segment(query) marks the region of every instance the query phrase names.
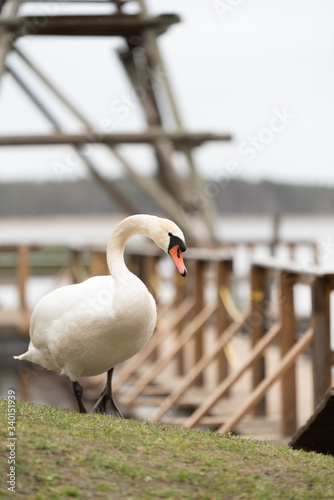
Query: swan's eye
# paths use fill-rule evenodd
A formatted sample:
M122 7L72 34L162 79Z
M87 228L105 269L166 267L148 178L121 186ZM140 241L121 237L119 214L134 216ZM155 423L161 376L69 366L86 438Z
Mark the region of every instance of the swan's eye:
M170 238L170 240L168 250L177 245L179 245L180 249L181 253L182 252L186 251L186 246L184 242L178 237L169 232L168 234Z

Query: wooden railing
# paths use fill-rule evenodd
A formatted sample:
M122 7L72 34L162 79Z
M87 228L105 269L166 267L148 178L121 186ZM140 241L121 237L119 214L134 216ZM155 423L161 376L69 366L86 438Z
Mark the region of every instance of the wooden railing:
M253 262L250 275L251 289L249 310L245 311L238 320L231 321L220 293L221 283L217 286L217 302L212 304L203 302L203 278L196 277L197 285L191 294L187 294L180 308L176 310L174 322L178 324L182 317L187 316L198 300L202 307L198 310L192 310L192 319L187 321L176 337L170 350L163 349L149 366L144 365L154 346L161 345L164 339L173 335L170 330L158 332L157 342L141 353L139 358L125 364L120 373L118 388L139 369L139 374L132 382L132 389L124 395L123 402L127 405L150 405L149 398L142 398L149 384L158 384L160 374L190 342L200 330L205 337L203 327L221 315L220 325L224 324L224 328L216 327L216 340L209 352L196 353L194 361L182 378L161 400L155 399L151 403L157 405L151 420L160 420L188 394L216 359L220 356L219 365L223 374L213 390L203 395L201 403L194 396L193 405L197 407L190 416L173 418L173 422L189 427L215 425L222 434L234 429L243 418L253 410L256 416L264 416L267 412L265 395L276 382L281 381L280 431L282 436L292 435L297 429L296 361L310 346L312 351L313 393L314 408L321 401L331 383L331 368L334 356L330 346L330 322L329 295L334 286L334 274L324 273L318 267L302 271L296 264L284 265L270 258L263 262ZM233 387L247 371L251 371L253 388L246 399L242 401L226 421L216 413L209 415L212 409ZM294 286L299 283L307 284L312 290L312 311L309 321L309 328L299 337L297 333L294 300ZM229 369L224 350L235 335L246 327L249 332L251 343L251 349L242 364L234 370ZM280 360L270 374L265 373L265 351L278 341L280 346ZM267 313L270 300L270 289L276 289L277 303L277 318L269 317ZM227 287L232 268L228 260L219 260L215 263L225 271L224 283ZM158 393L154 385L146 394ZM213 260L207 259L204 266L212 266ZM203 267L203 261L200 265L196 259L196 266ZM191 397L187 397L187 403L191 405ZM140 372L142 365L147 367Z
M117 368L114 383L114 390L123 404L134 408L152 406L151 420L169 420L189 427L202 426L213 426L223 433L236 428L246 415L253 411L255 416L262 417L267 413L266 393L277 381L281 383L280 429L282 437L293 434L297 427L296 361L310 346L312 351L313 389L314 407L320 402L331 383L331 368L334 356L330 346L330 317L329 296L334 287L334 274L322 272L318 267L301 269L295 264L283 265L273 258L253 262L250 273L250 300L246 311L239 312L233 302L233 259L225 251L205 249L190 249L184 254L189 273L186 279L180 278L171 266L162 280L162 253L154 247L144 247L139 250L129 249L128 264L144 281L157 301L158 309L157 329L147 347L136 356ZM2 280L12 279L15 272L19 299L19 310L10 312L0 309L0 325L12 323L26 336L30 312L26 292L27 281L31 275L56 275L57 283L64 275L74 283L92 275L107 274L104 249L72 249L25 247L1 247L3 254L8 260ZM305 333L298 337L294 301L294 288L300 282L312 288L312 312ZM227 418L215 410L222 398L228 398L232 389L246 372L252 373L252 389L246 398L240 401ZM239 366L233 367L229 359L229 348L231 341L241 331L250 337L250 350ZM268 375L265 369L266 350L279 342L281 359ZM181 418L172 411L186 404L190 414ZM273 289L278 297L275 313L270 305ZM210 371L210 385L206 382ZM166 284L170 290L166 294ZM199 391L196 396L194 387Z

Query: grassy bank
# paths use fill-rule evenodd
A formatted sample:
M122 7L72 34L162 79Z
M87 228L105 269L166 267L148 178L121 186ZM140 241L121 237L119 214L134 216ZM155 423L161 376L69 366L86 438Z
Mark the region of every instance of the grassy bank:
M17 401L16 406L16 492L13 498L43 499L75 498L86 499L106 498L114 500L121 499L158 499L162 498L222 500L231 499L293 499L309 499L334 498L334 457L296 451L283 446L277 446L233 436L225 437L214 433L190 430L170 425L115 419L100 415L82 415L72 412ZM12 493L7 491L5 475L9 469L8 460L7 400L0 400L1 436L2 440L0 469L3 473L0 486L0 496L11 498Z

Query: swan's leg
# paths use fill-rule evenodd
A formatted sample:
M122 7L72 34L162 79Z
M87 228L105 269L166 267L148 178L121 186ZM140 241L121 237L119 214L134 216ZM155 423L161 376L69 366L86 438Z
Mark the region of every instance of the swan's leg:
M81 385L80 385L78 381L76 381L72 383L73 390L78 404L80 414L81 413L87 413L87 412L83 399L82 394L83 396L83 389Z
M107 381L106 386L100 397L96 403L92 411L98 413L103 413L112 416L116 417L123 418L123 417L116 404L113 398L112 391L112 378L114 367L107 372Z

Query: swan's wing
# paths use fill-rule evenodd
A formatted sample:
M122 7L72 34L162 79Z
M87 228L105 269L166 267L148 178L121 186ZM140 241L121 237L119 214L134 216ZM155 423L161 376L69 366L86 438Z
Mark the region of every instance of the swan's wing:
M37 348L43 348L48 342L51 336L62 330L64 334L74 323L87 324L88 319L98 315L112 314L113 304L115 293L115 286L114 279L110 276L98 276L88 279L82 283L61 287L45 295L37 304L32 314L30 325L30 338L33 345Z

